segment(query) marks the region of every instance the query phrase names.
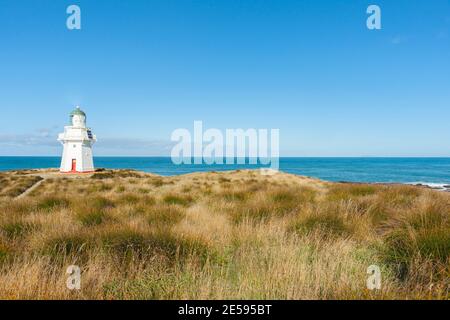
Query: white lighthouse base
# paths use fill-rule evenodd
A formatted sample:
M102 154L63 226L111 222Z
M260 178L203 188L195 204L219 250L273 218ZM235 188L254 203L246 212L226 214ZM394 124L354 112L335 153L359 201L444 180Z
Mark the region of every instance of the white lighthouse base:
M60 172L65 173L87 173L95 171L93 160L92 150L90 144L91 143L73 142L66 141L64 144L64 149L61 163Z

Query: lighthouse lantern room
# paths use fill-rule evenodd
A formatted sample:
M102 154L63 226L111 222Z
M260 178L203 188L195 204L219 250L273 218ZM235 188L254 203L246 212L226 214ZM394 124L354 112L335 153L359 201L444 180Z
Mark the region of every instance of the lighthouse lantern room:
M86 114L78 107L70 113L70 125L64 127L64 133L59 134L58 139L63 145L64 148L62 157L60 171L64 173L82 173L93 172L94 168L92 146L96 141L96 136L92 134L91 129L86 127Z

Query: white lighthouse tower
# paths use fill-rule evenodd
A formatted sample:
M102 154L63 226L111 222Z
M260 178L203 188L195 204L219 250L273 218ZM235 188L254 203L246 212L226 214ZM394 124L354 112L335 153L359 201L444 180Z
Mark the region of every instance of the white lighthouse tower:
M64 147L61 164L60 171L64 173L80 173L93 172L94 168L92 146L97 140L95 135L93 135L90 129L86 127L86 114L78 107L70 113L70 121L71 125L65 126L64 133L59 134L58 139L63 145Z

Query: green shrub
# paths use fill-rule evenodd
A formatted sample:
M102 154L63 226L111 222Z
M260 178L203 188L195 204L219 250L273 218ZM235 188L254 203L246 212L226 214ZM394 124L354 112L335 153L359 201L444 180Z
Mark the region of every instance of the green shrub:
M10 249L4 244L0 242L0 263L6 260L8 257L10 253Z
M164 180L161 178L153 178L155 179L151 179L149 183L155 187L160 187L164 185Z
M326 238L347 237L351 236L353 232L352 227L345 222L343 217L337 216L339 215L327 214L321 215L317 214L303 218L292 225L291 230L292 230L300 234L309 234L313 232L318 232Z
M111 200L103 197L96 197L88 199L87 203L88 205L89 206L95 209L100 210L113 208L115 207L115 203Z
M43 254L51 256L57 258L62 258L65 256L81 256L87 253L92 246L91 239L85 236L81 235L64 235L53 238L47 240L44 245L42 249Z
M387 206L391 207L395 207L407 209L411 208L416 200L421 196L421 192L420 188L413 186L390 186L383 192L379 194L379 201Z
M25 222L19 221L14 221L16 222L12 222L4 224L0 227L6 235L8 238L12 239L17 237L21 237L37 227L33 225L33 224Z
M145 214L147 218L148 223L152 226L154 225L159 226L164 226L169 227L176 224L183 219L185 215L183 211L179 207L172 205L160 205L158 206L152 207L145 209Z
M91 179L100 180L107 179L111 179L115 177L115 174L112 172L97 172L99 173L94 173L91 177Z
M118 186L116 190L116 192L121 193L125 191L127 189L123 186Z
M113 186L109 184L101 184L98 189L101 192L109 191L113 189Z
M68 207L69 203L69 200L65 198L57 196L47 196L39 200L37 207L39 210L50 211L57 209Z
M118 198L117 202L121 204L134 204L139 202L141 198L131 193L128 193L123 195Z
M205 262L208 256L209 248L206 244L199 240L183 237L178 237L173 235L168 231L146 234L127 229L107 233L101 239L103 247L117 256L123 261L128 261L134 258L148 258L158 256L165 259L168 264L172 265L178 261L181 262L188 257L194 257L200 261Z
M248 199L250 195L248 192L244 191L225 191L220 194L225 200L229 201L233 201L242 202Z
M448 211L449 207L445 202L434 201L423 208L404 216L400 221L395 222L395 226L384 236L384 247L381 251L386 262L397 272L397 276L402 279L406 278L414 265L421 261L426 261L431 262L435 271L440 269L444 266L450 266L450 215Z
M234 206L231 210L230 215L233 223L238 224L246 220L249 220L255 222L260 222L269 218L273 216L275 211L274 207L266 202L262 202L258 203L255 203L251 205L241 206Z
M297 209L302 205L306 204L310 204L314 202L316 193L315 191L309 188L281 188L281 189L269 192L269 197L274 204L274 208L277 215L284 215L293 212Z
M81 223L85 226L96 226L101 224L107 220L108 216L105 212L101 210L97 210L93 209L83 213L79 213L77 216Z
M138 193L143 194L147 194L151 191L149 189L141 188L140 187L137 191Z
M334 184L329 188L327 196L329 200L344 200L373 195L377 193L380 188L379 186L370 185L366 184L353 184L347 183L349 184Z
M168 204L172 204L184 206L188 206L195 200L190 196L185 196L173 194L168 194L163 197L163 199L164 203Z

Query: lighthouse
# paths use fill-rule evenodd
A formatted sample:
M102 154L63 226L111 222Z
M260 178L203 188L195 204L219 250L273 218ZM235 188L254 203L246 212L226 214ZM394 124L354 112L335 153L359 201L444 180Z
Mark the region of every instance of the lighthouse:
M70 125L64 127L64 133L59 134L58 139L63 145L63 153L61 163L60 172L65 173L82 173L93 172L94 168L92 146L96 141L96 136L92 134L91 128L86 127L86 114L78 106L70 113Z

